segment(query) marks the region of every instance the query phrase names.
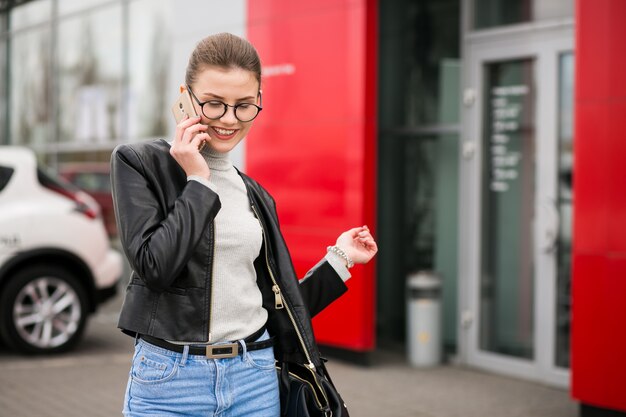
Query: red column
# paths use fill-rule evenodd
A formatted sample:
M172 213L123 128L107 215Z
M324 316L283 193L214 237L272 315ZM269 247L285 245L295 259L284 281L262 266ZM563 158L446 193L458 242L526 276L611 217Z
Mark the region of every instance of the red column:
M333 245L338 234L348 228L368 224L375 233L376 189L375 145L376 141L376 23L377 9L375 0L254 0L248 2L248 37L260 53L264 68L263 95L263 111L246 141L246 170L275 196L283 233L290 248L297 272L302 276L326 254L326 246ZM348 282L349 292L314 319L316 337L320 343L362 352L374 349L375 289L374 262L352 269L353 276Z
M577 0L576 71L576 105L574 190L575 194L572 302L572 395L585 405L615 410L626 411L626 53L626 0Z

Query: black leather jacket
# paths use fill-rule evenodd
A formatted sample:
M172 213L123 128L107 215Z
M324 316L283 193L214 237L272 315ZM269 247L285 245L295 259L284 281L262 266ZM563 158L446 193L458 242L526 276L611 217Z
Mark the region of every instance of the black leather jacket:
M221 206L218 195L207 187L195 181L187 181L185 173L169 153L169 144L161 139L153 142L120 145L114 150L111 161L111 175L114 205L122 246L133 270L127 290L118 325L125 332L132 335L139 333L170 340L207 341L210 322L214 228L213 221ZM263 305L269 313L267 328L276 339L275 352L278 361L321 364L312 329L311 318L346 291L347 287L332 267L325 261L318 263L299 284L288 250L280 230L274 200L265 189L245 174L240 173L246 186L252 208L262 224L264 241L260 256L256 260L257 283L263 295Z

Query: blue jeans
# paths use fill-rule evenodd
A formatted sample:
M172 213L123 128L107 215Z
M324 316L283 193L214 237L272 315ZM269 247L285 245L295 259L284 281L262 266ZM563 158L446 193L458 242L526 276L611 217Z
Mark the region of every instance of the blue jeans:
M186 347L184 353L173 352L150 344L139 338L136 345L126 391L123 412L125 417L170 416L216 416L233 417L244 416L267 417L278 417L280 413L278 382L272 347L241 354L233 358L209 359L202 355L189 355ZM266 340L269 336L267 332L258 340Z

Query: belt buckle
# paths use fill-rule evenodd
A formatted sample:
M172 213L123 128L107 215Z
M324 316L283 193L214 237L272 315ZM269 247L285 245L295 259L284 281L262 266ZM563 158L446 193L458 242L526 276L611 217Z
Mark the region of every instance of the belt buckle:
M206 357L210 359L232 358L237 356L239 347L238 343L227 343L229 344L210 345L206 347Z

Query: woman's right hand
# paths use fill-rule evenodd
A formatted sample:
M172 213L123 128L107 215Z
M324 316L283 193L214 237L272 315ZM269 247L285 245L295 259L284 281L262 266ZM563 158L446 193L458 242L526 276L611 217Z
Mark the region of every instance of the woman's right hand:
M204 158L199 151L200 146L206 141L210 141L210 137L206 130L209 127L200 123L201 118L199 116L189 118L187 115L176 127L176 131L174 140L170 149L170 153L185 172L187 176L196 175L209 179L210 174L210 170Z

